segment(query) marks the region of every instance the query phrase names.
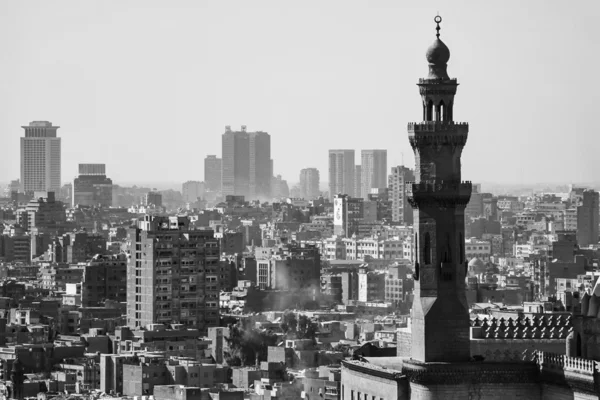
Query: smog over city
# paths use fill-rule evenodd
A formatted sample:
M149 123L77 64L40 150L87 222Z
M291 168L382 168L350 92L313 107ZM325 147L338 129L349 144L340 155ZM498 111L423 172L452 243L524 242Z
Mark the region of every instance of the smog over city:
M33 0L0 3L0 107L0 323L0 399L89 400L304 400L600 399L600 179L594 172L599 141L595 111L600 84L593 76L598 61L596 35L600 2L508 1L497 3L460 0L426 3L385 0L278 1L152 0Z

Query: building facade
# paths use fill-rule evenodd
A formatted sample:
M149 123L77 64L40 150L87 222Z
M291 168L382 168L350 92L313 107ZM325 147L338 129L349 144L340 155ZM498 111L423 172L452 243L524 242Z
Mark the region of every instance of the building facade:
M582 195L581 204L577 208L577 242L580 247L586 247L590 245L594 245L598 243L599 229L599 193L592 190L585 190Z
M361 150L361 165L362 169L361 178L361 190L360 197L368 201L368 196L371 192L371 189L383 188L387 187L387 150Z
M178 323L199 329L205 332L208 327L219 325L219 246L212 230L190 230L189 221L186 217L154 217L146 215L142 221L138 221L138 227L130 229L128 235L132 253L127 268L127 325L133 329L156 323Z
M407 225L411 225L413 222L413 210L408 201L406 182L410 182L414 181L414 174L411 169L403 166L391 167L391 173L388 179L389 195L391 207L392 222Z
M73 207L80 205L84 206L107 207L112 206L112 191L113 187L112 180L106 177L106 173L105 164L79 164L79 176L73 180L72 203Z
M182 195L184 202L189 203L193 203L197 201L204 196L205 190L205 183L197 181L188 181L182 184Z
M53 126L51 122L45 121L33 121L27 126L21 126L25 131L25 136L21 138L21 191L27 193L32 193L36 191L45 191L59 193L61 185L61 139L57 137L58 126Z
M320 193L319 184L320 186L320 177L319 172L317 168L305 168L300 171L300 191L301 197L307 200L311 200L319 197Z
M206 190L216 192L221 192L222 176L222 159L215 156L217 155L207 155L204 161L204 178L205 186Z
M346 194L352 196L355 192L354 184L355 180L355 154L354 150L329 150L329 196L332 200L336 194Z
M271 153L271 139L269 134L265 132L260 131L249 133L249 200L253 200L258 199L263 200L270 200L272 195L271 184L271 180L273 176Z

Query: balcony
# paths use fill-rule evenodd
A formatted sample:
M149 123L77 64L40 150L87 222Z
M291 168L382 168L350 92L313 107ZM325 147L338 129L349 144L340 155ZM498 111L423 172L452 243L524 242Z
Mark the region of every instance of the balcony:
M413 148L418 147L434 145L451 145L464 146L467 140L469 127L468 123L461 122L441 121L424 121L422 122L413 122L409 123L407 128L410 143Z
M455 181L440 181L438 182L427 181L417 183L411 182L407 182L406 186L407 194L410 203L414 207L429 205L441 207L466 206L470 199L472 190L472 182L468 181L461 182Z

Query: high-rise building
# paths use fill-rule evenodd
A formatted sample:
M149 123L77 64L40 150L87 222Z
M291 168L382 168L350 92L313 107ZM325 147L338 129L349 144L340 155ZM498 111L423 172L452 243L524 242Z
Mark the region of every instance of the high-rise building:
M170 324L175 323L199 329L205 333L208 327L219 326L219 246L212 230L191 230L188 217L154 217L146 215L136 228L131 228L128 233L131 246L131 255L127 268L127 325L131 328L144 327L149 324L160 323Z
M577 242L580 247L585 247L597 244L599 239L599 193L593 190L584 190L580 204L577 208L577 228L576 230Z
M271 181L273 174L272 168L270 135L265 132L260 131L249 133L249 200L261 199L262 200L270 200L272 195L271 185Z
M355 166L354 179L354 191L352 195L352 197L358 198L362 198L361 194L362 178L362 167L361 165L357 165Z
M232 131L230 126L226 126L226 130L222 137L222 195L241 195L249 199L249 182L250 178L249 163L249 136L244 125L241 131Z
M193 203L197 201L204 196L205 190L205 183L197 181L188 181L182 184L182 193L183 201L187 203Z
M319 184L320 186L320 179L319 172L317 168L305 168L300 171L300 197L309 200L319 197L320 193Z
M145 194L143 198L143 204L147 206L163 207L161 206L163 205L162 198L162 194L156 190L152 190Z
M21 190L26 193L32 193L36 191L59 192L61 185L61 139L57 137L58 126L53 126L51 122L45 121L33 121L27 126L22 126L25 130L25 136L21 138Z
M351 196L355 193L354 189L355 161L355 154L354 150L329 150L329 195L330 199L339 194L346 194Z
M407 188L406 183L414 181L414 174L412 170L403 166L391 167L391 173L388 179L389 197L391 204L391 210L392 222L407 225L412 225L413 221L413 210L408 201Z
M208 155L204 161L204 177L205 187L207 191L217 192L221 191L222 179L222 159L215 156L217 155Z
M271 199L271 180L273 175L270 151L270 135L265 132L257 132L247 133L246 126L242 126L240 131L232 131L230 127L226 125L226 130L222 137L222 189L223 195L243 195L246 199L253 200L258 198L265 199Z
M361 164L362 168L361 181L361 192L360 197L367 200L372 188L383 188L387 187L387 150L361 150Z
M112 180L106 177L105 164L79 164L79 176L73 180L73 188L72 205L95 206L111 207L112 203Z

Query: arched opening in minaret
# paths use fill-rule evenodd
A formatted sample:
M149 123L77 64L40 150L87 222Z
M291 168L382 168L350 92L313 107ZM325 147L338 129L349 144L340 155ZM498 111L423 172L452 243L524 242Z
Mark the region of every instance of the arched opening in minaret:
M439 104L439 114L438 121L446 121L447 119L446 114L445 116L446 110L446 108L443 100L441 100Z
M446 120L449 121L453 121L453 102L449 102L448 106L447 107L447 116Z
M427 265L431 264L431 241L429 232L426 232L425 235L423 251L424 263Z
M464 243L463 232L459 233L458 241L459 251L459 261L460 263L464 263L465 262L464 257Z
M433 121L433 108L434 108L432 99L431 101L430 99L427 104L426 119L426 121Z
M450 263L452 262L451 249L450 237L449 233L446 233L446 239L443 260L444 263Z

